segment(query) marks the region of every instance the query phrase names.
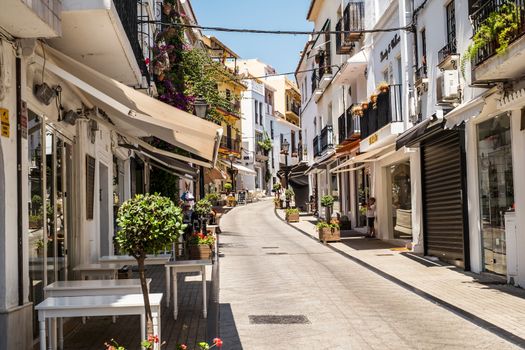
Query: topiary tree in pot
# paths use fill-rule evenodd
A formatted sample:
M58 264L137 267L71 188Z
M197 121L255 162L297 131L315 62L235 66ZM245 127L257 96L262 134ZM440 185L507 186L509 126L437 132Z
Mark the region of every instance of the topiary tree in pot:
M147 285L144 270L146 255L149 252L157 252L178 239L183 232L186 225L183 222L183 217L181 208L177 207L169 198L161 196L157 194L149 195L138 194L133 198L125 201L119 209L117 219L117 223L120 229L116 234L115 240L120 248L128 254L136 259L139 269L139 274L144 300L146 317L147 331L147 336L153 336L153 330L152 315Z
M326 196L321 197L321 207L322 205L325 209L325 220L326 222L330 222L331 216L331 210L334 202L334 198L330 195L324 195Z

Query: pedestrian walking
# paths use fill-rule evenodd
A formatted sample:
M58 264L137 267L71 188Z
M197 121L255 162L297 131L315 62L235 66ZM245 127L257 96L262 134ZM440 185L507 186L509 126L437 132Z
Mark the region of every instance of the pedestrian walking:
M376 207L376 201L374 197L370 197L367 203L367 209L366 213L368 228L368 237L372 238L375 237L375 228L374 223L375 225Z

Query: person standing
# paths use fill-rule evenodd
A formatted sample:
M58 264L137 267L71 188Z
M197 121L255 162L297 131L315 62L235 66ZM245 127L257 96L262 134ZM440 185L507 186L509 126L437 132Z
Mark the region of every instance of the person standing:
M375 237L375 227L376 205L376 201L374 197L370 197L367 204L367 209L366 213L367 219L368 229L368 233L367 237L371 238Z

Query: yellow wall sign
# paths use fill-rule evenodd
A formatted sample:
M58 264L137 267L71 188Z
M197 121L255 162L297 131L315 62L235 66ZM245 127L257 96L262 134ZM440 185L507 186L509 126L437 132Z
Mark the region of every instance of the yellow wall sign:
M9 137L10 135L10 128L9 113L8 109L0 108L0 135L3 137Z
M376 134L374 134L370 136L369 139L369 143L370 145L378 141L378 135Z

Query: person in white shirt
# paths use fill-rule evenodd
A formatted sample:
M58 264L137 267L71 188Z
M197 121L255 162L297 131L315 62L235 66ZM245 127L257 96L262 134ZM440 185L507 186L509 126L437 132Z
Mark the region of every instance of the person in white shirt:
M372 238L375 237L375 225L374 227L376 212L376 201L374 197L370 197L367 203L367 210L366 214L368 227L368 237Z

